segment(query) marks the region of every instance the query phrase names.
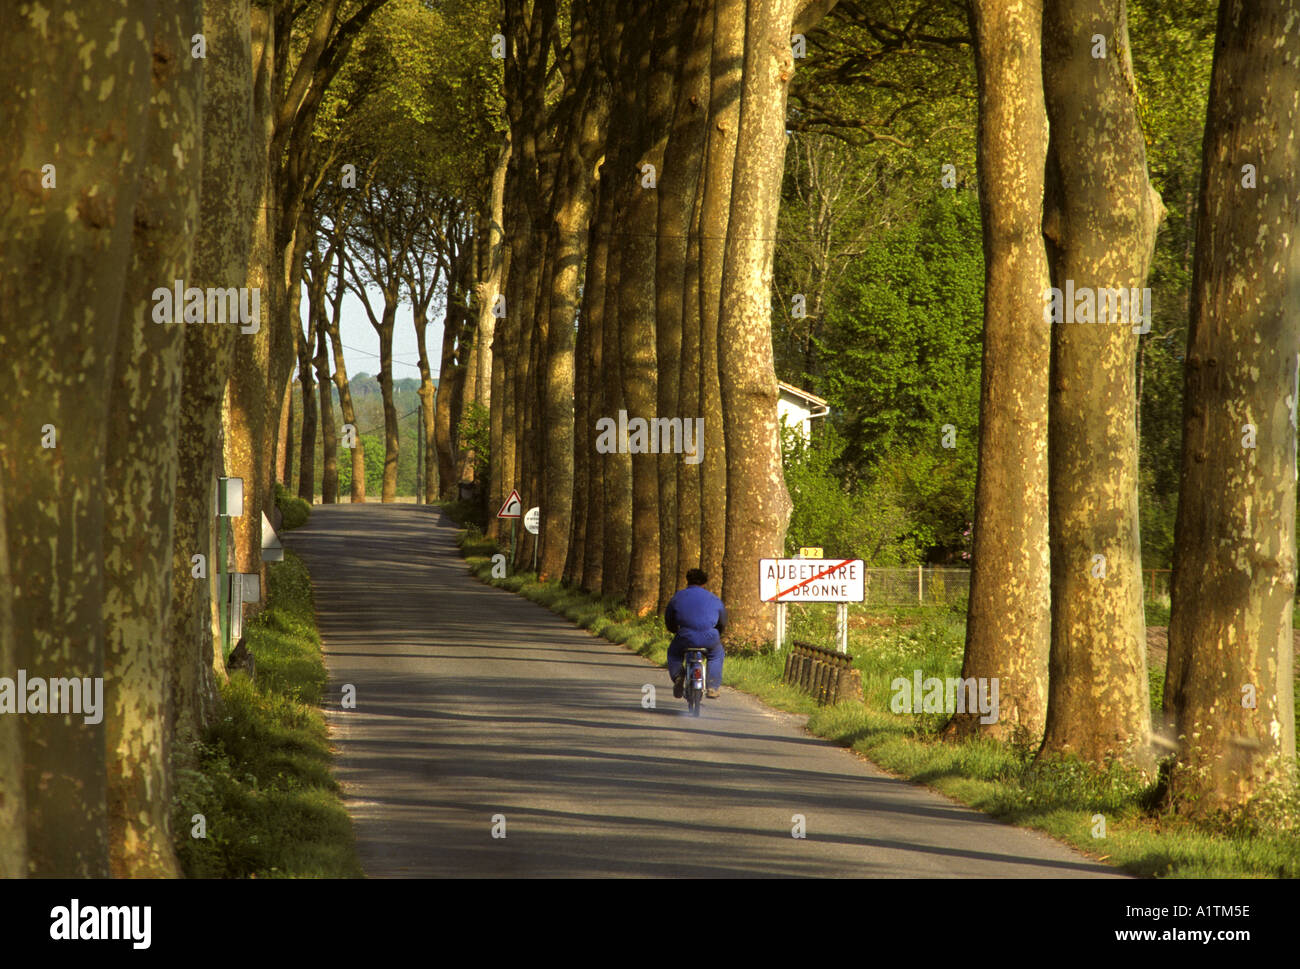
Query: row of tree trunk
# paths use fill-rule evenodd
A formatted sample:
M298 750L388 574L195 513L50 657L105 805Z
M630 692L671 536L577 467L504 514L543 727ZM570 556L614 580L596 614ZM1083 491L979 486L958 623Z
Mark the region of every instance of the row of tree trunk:
M728 603L731 642L758 642L769 637L773 618L754 593L759 559L780 554L791 507L782 477L769 308L776 219L785 148L785 101L794 68L790 35L809 28L830 6L788 0L679 0L658 8L625 0L572 3L566 38L553 0L507 0L506 96L511 147L504 191L505 257L504 316L496 328L492 356L491 507L498 508L513 488L542 511L540 536L522 534L513 559L520 568L537 557L539 574L625 601L639 616L662 608L690 568L702 567ZM703 432L692 454L676 439L672 453L642 452L636 434L598 448L602 418L618 423L623 412L628 423L669 418ZM551 48L557 49L562 91L548 90Z
M1300 4L1221 3L1206 133L1187 372L1183 458L1164 707L1168 730L1152 733L1138 533L1135 359L1137 324L1047 325L1042 311L1047 287L1142 288L1163 208L1149 180L1123 0L977 0L972 9L980 98L979 167L986 259L986 316L974 560L963 676L1000 678L1002 717L992 726L958 715L948 729L1041 744L1041 754L1075 755L1098 764L1115 759L1149 773L1160 754L1176 752L1167 795L1181 810L1203 814L1240 807L1275 783L1290 785L1295 764L1292 609L1295 586L1295 400L1300 321L1293 310L1300 263L1292 242L1299 228ZM1258 167L1258 188L1244 186L1246 164Z
M10 90L29 92L4 106L11 136L0 149L0 175L19 190L3 207L0 318L23 323L6 331L0 369L15 392L0 450L0 669L33 677L103 679L102 724L74 715L0 716L0 875L153 876L179 873L172 840L171 795L176 742L199 732L215 716L225 661L218 642L216 481L221 474L244 479L244 514L233 521L233 571L261 573L261 513L269 503L280 400L296 349L287 316L302 273L292 257L306 183L300 164L321 95L380 0L351 4L346 19L337 0L314 4L310 29L295 21L305 8L287 1L254 6L247 0L140 0L91 8L56 0L40 8L6 8L0 15L0 62ZM177 281L199 289L257 288L261 310L254 333L225 323L157 322L154 292ZM291 50L295 27L306 43Z

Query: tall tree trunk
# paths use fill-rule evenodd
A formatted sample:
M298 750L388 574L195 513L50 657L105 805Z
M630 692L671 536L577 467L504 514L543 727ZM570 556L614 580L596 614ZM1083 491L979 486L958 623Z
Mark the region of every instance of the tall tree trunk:
M223 421L226 475L243 479L243 516L231 520L234 535L233 568L236 572L258 574L262 590L267 589L265 566L261 554L261 519L275 465L269 463L268 404L273 396L276 407L270 419L278 418L279 395L290 375L285 372L277 381L271 373L272 329L287 322L280 318L283 276L277 288L276 276L282 263L274 258L277 203L269 150L274 128L274 90L272 82L277 39L272 9L255 6L251 8L252 57L254 68L254 129L259 142L254 167L248 174L257 191L256 218L253 229L247 285L259 293L260 318L255 332L238 333ZM257 604L247 611L257 612Z
M302 334L300 321L295 317L291 322L298 332L298 374L301 390L303 416L301 425L299 467L298 497L309 504L313 503L315 491L315 452L318 427L314 377L312 364L315 353L315 328L309 325L307 335Z
M415 306L413 318L418 354L418 365L421 377L418 393L422 417L422 439L416 443L423 457L423 480L417 479L417 488L422 492L424 503L432 503L438 500L437 448L436 433L435 400L436 392L429 364L427 348L427 310L425 306Z
M11 879L27 875L27 846L26 829L27 813L23 774L24 761L18 717L0 717L0 793L0 855L0 878ZM17 670L18 657L13 625L12 588L4 514L0 513L0 669ZM0 510L4 509L4 477L0 474Z
M31 677L103 677L103 633L105 504L86 492L106 480L109 394L119 334L139 322L121 319L125 284L133 253L134 215L146 160L155 5L147 2L90 7L56 0L37 10L7 9L0 16L0 74L7 90L27 92L8 104L7 128L25 136L0 139L0 177L10 189L0 216L0 319L6 321L0 380L9 391L0 454L10 573L22 579L13 589L13 629L22 631L12 660ZM3 717L17 722L23 753L26 834L4 852L28 874L102 878L110 874L105 727L74 715ZM42 184L46 164L54 165L54 185ZM81 132L76 151L67 147L67 132ZM39 388L39 393L15 393L13 388Z
M599 89L601 82L599 52L587 48L593 42L590 22L582 22L581 48L573 60L580 90L574 113L574 129L563 145L562 170L556 179L556 213L553 228L556 249L548 289L550 314L543 395L545 432L543 436L544 466L539 564L539 578L544 581L563 576L572 536L577 435L575 431L575 321L578 315L578 287L594 202L594 166L603 146L610 104Z
M628 587L632 549L632 464L623 442L618 442L613 452L596 455L604 483L601 586L604 596L625 597ZM626 408L620 335L620 287L622 266L621 237L617 243L611 238L608 245L602 311L602 402L604 410L601 416L617 422L619 411ZM612 196L610 227L611 235L626 225L626 200L628 193L643 191L634 177L637 172L626 148L626 123L617 104L611 125L611 142L601 176Z
M439 376L439 391L435 402L431 378L426 386L422 377L427 371L426 357L421 355L422 383L420 391L422 400L428 402L425 413L426 426L432 433L434 448L430 454L436 461L441 497L445 500L454 500L456 496L455 460L452 421L452 395L457 368L455 347L463 317L451 294L454 286L450 284L444 320Z
M172 705L177 741L198 736L215 718L219 705L216 680L224 675L224 655L216 643L217 570L214 485L221 468L221 406L240 330L231 326L184 326L183 388L180 397L170 638L173 656ZM197 289L241 287L246 283L255 198L254 187L244 174L256 164L248 0L206 0L202 30L209 44L224 55L203 61L202 186L190 281ZM204 554L206 578L194 578L192 557Z
M510 151L510 136L507 130L491 176L486 230L480 233L486 244L480 245L481 265L477 294L476 351L478 355L478 371L480 376L475 401L486 409L491 405L493 362L492 348L496 318L493 314L493 305L502 288L503 276L503 232L505 180Z
M727 508L727 460L719 372L718 347L723 268L739 129L741 89L745 49L745 0L715 0L710 73L710 107L700 228L700 329L701 415L704 421L704 455L698 469L701 481L701 568L708 573L713 589L723 590Z
M286 383L281 402L277 442L275 469L275 477L286 489L290 487L293 474L293 463L290 457L292 446L292 421L294 381L290 379Z
M291 457L295 450L295 428L297 424L294 381L292 376L286 385L284 410L287 416L287 426L284 440L285 444L283 474L284 478L283 485L286 491L292 494L295 490L295 463Z
M674 105L672 125L665 151L659 198L656 281L656 334L659 365L658 410L660 417L681 419L684 425L696 417L699 397L698 269L697 204L707 136L708 75L713 21L711 0L691 0L683 12L678 38L680 70L673 93ZM658 611L663 609L674 592L685 585L684 572L699 565L699 515L698 462L685 454L664 454L659 457L660 531L660 575ZM688 528L694 539L687 539L682 528Z
M608 157L599 170L596 214L592 223L583 291L582 326L587 335L587 350L580 362L586 377L583 395L578 401L583 413L583 423L578 427L576 436L586 454L586 491L583 539L577 553L582 555L581 589L599 595L603 593L604 542L607 514L605 475L610 457L596 452L596 421L601 417L613 414L604 372L603 345L606 331L605 308L613 213L613 192L608 183L611 170Z
M123 298L108 421L108 457L102 495L104 506L104 716L108 763L108 803L111 871L118 877L173 877L181 871L173 848L170 762L172 738L169 711L171 658L165 646L173 581L193 581L174 577L172 549L177 469L177 441L185 324L152 322L153 294L159 280L183 279L189 274L201 187L201 73L190 53L190 32L202 17L197 0L160 10L154 29L148 144L143 154L142 189L133 212L134 249Z
M1049 698L1043 754L1072 754L1099 764L1112 756L1145 772L1153 766L1138 523L1134 375L1135 327L1126 322L1055 324L1052 338L1049 442L1052 635ZM1044 82L1050 129L1044 227L1053 288L1099 289L1143 287L1163 206L1148 180L1123 0L1049 0L1044 11L1043 48ZM1106 35L1107 57L1093 58L1094 34Z
M591 326L585 315L585 302L579 313L574 355L573 484L570 531L562 579L563 585L583 588L585 584L583 576L587 535L587 518L590 511L590 488L589 484L592 443L589 430L594 422L592 414L590 358L591 354ZM590 231L587 244L591 245Z
M380 382L384 414L385 436L385 460L382 484L381 502L386 503L394 502L396 498L397 470L400 445L398 419L393 397L393 336L398 299L396 293L386 293L382 319L378 328L380 347Z
M692 205L690 230L683 281L682 338L680 357L679 409L684 421L702 418L702 368L700 303L702 234L701 221L704 181L703 176L698 181ZM689 569L703 567L702 538L702 463L682 461L677 464L677 572L673 586L679 590L686 585L685 574ZM707 437L696 445L707 445Z
M1295 590L1296 421L1300 328L1296 297L1300 290L1300 164L1300 1L1284 0L1270 5L1224 0L1220 7L1204 149L1185 382L1182 476L1177 523L1164 711L1175 719L1179 748L1169 786L1170 799L1183 811L1202 816L1241 809L1270 785L1293 786L1296 755L1292 615ZM1245 188L1242 167L1246 161L1257 167L1255 185Z
M759 601L753 590L760 559L780 556L792 505L784 483L777 413L777 390L770 329L772 268L785 146L785 112L788 84L794 70L790 39L795 0L773 0L751 5L746 18L745 63L739 135L728 224L718 334L719 365L727 459L726 549L722 585L729 618L726 636L732 642L757 643L772 637L773 609Z
M1050 358L1050 330L1042 320L1043 292L1050 286L1041 219L1048 131L1041 72L1042 0L976 0L972 7L980 108L978 143L979 181L985 257L984 333L973 558L962 678L998 678L1001 700L999 720L982 725L977 711L955 715L947 730L958 737L980 732L1029 744L1040 743L1045 726L1051 629L1048 530L1047 378Z
M333 390L330 377L329 348L324 321L325 308L323 297L312 311L313 318L312 322L317 342L317 353L314 361L318 386L322 451L322 504L336 503L338 499L338 478L337 449L338 441L333 412Z
M638 418L649 423L657 416L658 395L655 320L655 279L658 188L646 186L646 171L662 174L668 101L661 91L651 104L648 83L656 61L672 54L672 47L664 41L678 29L677 17L654 15L649 7L628 2L627 6L638 13L627 21L634 44L625 43L624 72L616 91L621 111L639 121L629 129L631 166L619 173L626 183L624 219L619 222L626 233L619 248L621 257L619 295L621 378L629 426ZM632 454L632 544L627 604L636 615L647 615L658 606L660 566L658 457L652 453ZM629 432L629 453L636 438Z
M333 381L339 393L341 413L345 432L349 427L356 435L352 447L346 448L350 456L351 475L350 503L364 503L366 499L364 449L358 431L355 412L340 334L341 312L343 293L343 283L340 277L332 301L331 312L325 324L331 342L334 364ZM340 261L339 274L344 271Z

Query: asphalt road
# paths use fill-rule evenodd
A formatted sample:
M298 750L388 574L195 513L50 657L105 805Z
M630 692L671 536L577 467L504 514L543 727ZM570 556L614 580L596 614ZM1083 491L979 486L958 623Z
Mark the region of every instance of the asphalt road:
M889 777L852 753L809 736L797 719L728 688L691 719L662 669L513 594L484 585L469 575L454 543L453 524L426 506L314 505L310 524L283 537L311 569L330 685L327 715L339 753L337 769L354 822L362 864L369 877L836 876L863 877L1103 877L1117 874L1045 836L1006 826L918 786ZM339 708L345 683L355 687L356 709ZM656 687L656 708L642 707L644 684ZM791 837L796 815L802 815L807 837Z

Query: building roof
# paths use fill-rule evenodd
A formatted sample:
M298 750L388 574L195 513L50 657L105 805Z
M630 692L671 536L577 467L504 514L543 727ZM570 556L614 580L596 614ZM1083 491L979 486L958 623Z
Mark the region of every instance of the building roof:
M817 405L824 407L829 407L828 401L792 385L778 380L778 386L780 390L801 398Z

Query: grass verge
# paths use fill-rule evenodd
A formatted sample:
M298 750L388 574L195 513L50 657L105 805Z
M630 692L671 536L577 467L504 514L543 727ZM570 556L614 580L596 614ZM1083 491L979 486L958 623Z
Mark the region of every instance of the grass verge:
M362 877L351 824L331 772L331 756L321 702L327 678L315 623L310 577L301 559L287 550L283 561L268 565L268 607L243 630L256 661L256 683L239 671L222 687L223 711L218 722L184 750L174 800L174 829L177 834L177 850L185 876L203 878ZM200 813L206 822L206 839L190 835Z
M853 616L849 645L863 682L864 699L820 708L810 697L781 681L784 657L769 653L726 656L724 683L785 711L806 715L809 732L846 746L897 776L930 786L956 800L1005 821L1045 832L1094 858L1138 876L1187 878L1222 877L1300 878L1300 797L1261 800L1256 809L1230 822L1208 824L1158 812L1159 788L1115 764L1103 772L1074 759L1037 762L1034 748L979 739L944 742L937 735L947 718L942 714L896 714L890 711L893 680L919 668L925 677L959 677L964 643L964 610L909 607ZM472 573L484 581L525 596L597 634L663 666L671 637L659 616L637 618L621 604L552 583L540 583L532 572L493 579L491 557L498 549L473 526L461 534L460 545ZM791 623L791 637L833 642L834 613L828 606L821 614L806 614ZM1163 685L1163 669L1152 677L1152 699L1158 707Z

